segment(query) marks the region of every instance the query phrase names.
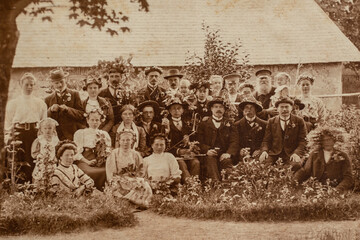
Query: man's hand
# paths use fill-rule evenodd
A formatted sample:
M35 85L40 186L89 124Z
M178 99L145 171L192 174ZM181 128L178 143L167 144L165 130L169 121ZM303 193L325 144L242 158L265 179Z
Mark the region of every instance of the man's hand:
M217 154L218 154L216 150L212 149L210 149L207 151L207 155L213 157L217 156Z
M295 163L300 163L301 162L301 158L295 153L290 156L290 161L297 162Z
M263 151L259 158L259 159L261 162L265 160L269 157L268 153L265 151Z
M249 150L251 149L247 148L242 148L240 151L240 157L245 157L243 156L249 155Z
M60 110L66 111L68 108L69 107L64 104L61 104L59 107Z
M252 155L252 157L254 157L255 158L260 156L261 152L260 150L255 150Z
M274 116L278 114L278 112L276 108L275 107L271 107L271 108L266 109L266 111L269 115Z
M162 118L162 121L161 126L162 124L165 128L165 132L167 135L170 131L170 123L169 119L165 118Z
M179 154L177 155L183 156L188 155L192 154L191 153L190 149L179 149L177 153Z
M222 161L226 159L230 159L231 157L232 156L228 153L223 153L220 157L220 161Z
M50 111L53 112L57 112L59 109L59 105L58 104L54 104L50 107Z

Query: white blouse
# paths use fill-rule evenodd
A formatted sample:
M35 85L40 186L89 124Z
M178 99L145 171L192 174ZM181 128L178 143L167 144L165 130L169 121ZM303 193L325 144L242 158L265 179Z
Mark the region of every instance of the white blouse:
M98 135L102 134L105 136L105 140L106 144L110 149L111 145L111 139L108 133L108 132L99 129L95 129L87 128L85 129L80 129L75 132L74 137L74 142L76 143L77 147L77 153L75 156L75 160L81 160L83 157L82 152L84 151L84 147L91 148L95 148L96 144L98 140Z
M7 103L5 119L5 131L10 131L12 128L14 123L32 123L39 122L47 117L47 106L45 102L41 99L37 97L30 95L21 95L15 99L11 100Z
M144 159L144 170L148 177L155 181L159 181L164 179L165 178L180 178L182 172L179 168L178 162L177 161L175 157L170 153L166 152L161 154L156 154L154 153Z

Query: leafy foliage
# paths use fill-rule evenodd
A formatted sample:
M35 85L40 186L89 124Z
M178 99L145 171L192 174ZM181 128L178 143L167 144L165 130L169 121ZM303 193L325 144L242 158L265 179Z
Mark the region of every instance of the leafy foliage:
M229 43L224 43L221 38L220 34L220 30L213 30L207 25L203 23L202 30L205 31L206 39L204 49L204 55L205 56L201 57L196 54L187 57L185 61L186 63L184 70L186 74L193 82L200 81L207 81L211 75L220 75L222 76L230 73L237 72L241 75L244 80L249 79L250 75L249 71L251 67L248 64L248 55L245 56L240 63L239 52L242 46L239 39L235 44Z

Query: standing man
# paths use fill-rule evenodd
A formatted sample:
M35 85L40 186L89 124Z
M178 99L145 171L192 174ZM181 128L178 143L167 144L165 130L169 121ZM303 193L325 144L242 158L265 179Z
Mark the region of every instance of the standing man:
M258 116L264 120L268 120L268 118L275 116L277 113L276 108L272 107L271 109L270 106L271 98L275 93L275 89L272 85L271 78L271 72L272 71L263 69L258 71L255 74L257 78L257 90L254 95L255 99L262 103L262 107L263 105L263 110Z
M245 99L238 105L239 111L244 117L238 121L234 123L234 130L232 133L230 146L228 151L231 155L236 156L235 163L236 164L249 154L251 156L255 157L255 158L260 156L260 150L261 146L265 133L266 126L267 122L257 117L256 114L262 111L262 107L260 102L256 101L254 97Z
M297 116L291 114L294 103L290 98L282 98L275 103L275 107L278 109L279 115L270 119L269 120L266 129L264 138L262 143L260 161L266 160L267 163L274 164L281 157L284 163L292 165L293 172L294 171L298 170L301 166L306 144L306 139L307 132L304 120Z
M156 101L159 105L160 107L164 107L165 105L166 94L166 90L163 88L159 86L159 84L161 80L162 69L158 67L150 67L146 69L145 70L145 74L147 81L147 86L139 91L140 102L142 102L146 100L151 100Z
M20 172L24 173L25 178L23 182L32 181L32 172L35 166L35 165L31 156L31 148L33 141L37 138L38 123L47 117L47 107L43 100L32 95L36 83L36 79L34 75L30 73L26 73L20 78L21 95L16 98L11 100L7 103L4 128L5 132L5 144L6 144L13 131L17 133L16 139L20 140L22 145L18 146L25 151L18 151L17 154L18 161L27 163L28 165L21 166Z
M227 151L229 147L230 141L231 130L230 124L225 122L224 117L225 112L226 108L223 98L215 98L208 102L208 108L212 115L207 120L200 123L197 134L198 140L200 144L200 149L201 153L206 154L204 165L206 172L206 176L214 180L221 180L220 173L222 169L232 168L232 157Z
M196 107L195 112L200 116L198 117L202 120L205 116L210 116L211 114L207 107L209 95L210 83L206 81L201 81L203 82L196 82L191 85L190 88L195 90L196 100Z
M180 81L183 76L178 69L170 69L168 75L164 76L165 77L163 78L167 80L169 85L169 90L168 88L167 94L172 96L175 97L175 94L178 92L179 88Z
M66 139L73 140L73 136L75 132L84 126L82 124L84 116L84 111L80 97L79 92L68 88L65 81L68 74L61 69L57 69L50 71L49 79L55 92L45 98L45 102L48 108L48 116L56 120L60 124L57 128L58 137L61 141Z
M225 82L225 88L227 89L229 97L230 103L241 102L241 95L238 93L239 85L244 82L241 78L241 75L237 73L233 73L223 76L223 78Z

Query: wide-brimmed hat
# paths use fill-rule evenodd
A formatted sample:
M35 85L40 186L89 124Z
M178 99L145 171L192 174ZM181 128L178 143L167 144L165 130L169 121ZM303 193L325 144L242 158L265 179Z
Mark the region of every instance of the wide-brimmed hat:
M249 98L242 99L244 100L238 105L238 109L242 112L243 111L245 106L248 104L251 104L256 107L255 108L257 113L262 111L263 109L262 104L253 97Z
M83 90L86 91L88 85L92 84L94 83L98 85L100 89L102 86L102 84L101 79L94 76L87 76L84 80L84 85Z
M145 73L146 77L150 72L156 71L160 73L161 74L163 73L162 69L160 67L152 66L145 69Z
M240 81L242 77L240 74L239 74L235 72L231 73L230 73L223 76L224 81L225 80L232 77L238 77Z
M178 104L179 105L183 106L184 108L188 105L182 101L181 100L179 97L172 97L168 99L165 103L166 108L169 109L170 109L171 106L174 105Z
M301 100L297 98L295 98L294 101L294 105L296 105L300 108L298 109L301 110L305 108L305 104L301 102Z
M147 100L139 104L137 108L138 108L138 109L141 113L146 106L150 106L153 107L155 114L159 113L160 112L160 108L159 104L155 101L151 100Z
M168 73L169 74L163 77L166 79L168 79L172 77L177 77L182 78L183 76L178 69L170 69Z
M305 80L309 80L312 86L314 82L315 80L315 79L312 75L306 74L302 74L298 77L297 81L297 85L299 85L301 81Z
M215 97L207 103L207 108L210 110L213 105L217 103L222 104L227 110L228 106L228 105L226 101L221 97Z
M50 75L48 79L48 80L53 81L60 81L68 76L69 74L68 72L64 72L62 68L58 69L55 69L50 71Z
M275 107L277 108L279 104L283 103L287 103L291 105L292 106L294 105L294 101L290 98L288 97L284 97L286 98L281 98L277 101L275 103Z
M272 74L273 73L269 70L267 69L263 69L256 71L255 74L256 77L261 76L271 76Z

